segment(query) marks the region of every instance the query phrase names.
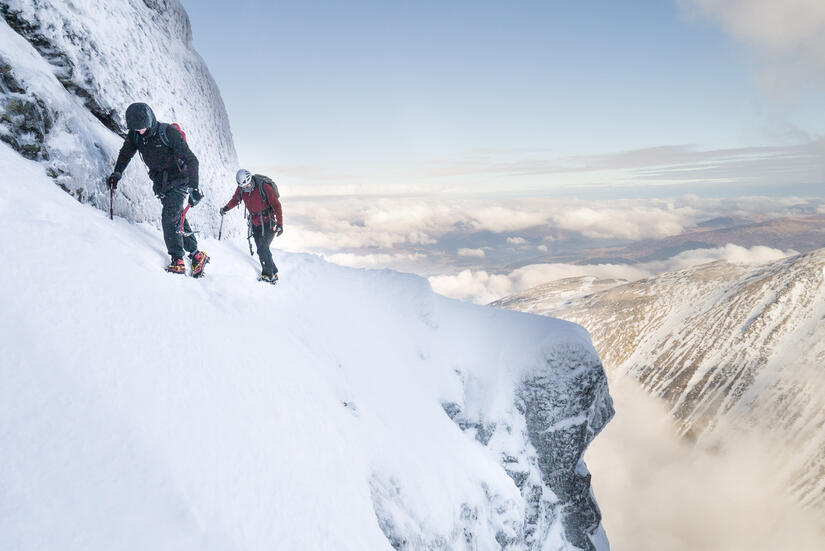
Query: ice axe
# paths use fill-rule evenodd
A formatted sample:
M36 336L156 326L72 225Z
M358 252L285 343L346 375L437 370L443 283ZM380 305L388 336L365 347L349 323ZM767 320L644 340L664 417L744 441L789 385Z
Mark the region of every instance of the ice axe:
M190 236L200 232L194 231L190 231L188 232L184 231L184 227L185 217L188 211L191 207L191 205L187 205L183 211L180 220L179 227L176 233L183 236Z
M109 184L110 194L110 199L109 210L110 220L113 220L113 197L114 187L110 185Z
M225 214L223 213L221 213L221 223L220 223L218 239L221 240L222 230L224 219Z

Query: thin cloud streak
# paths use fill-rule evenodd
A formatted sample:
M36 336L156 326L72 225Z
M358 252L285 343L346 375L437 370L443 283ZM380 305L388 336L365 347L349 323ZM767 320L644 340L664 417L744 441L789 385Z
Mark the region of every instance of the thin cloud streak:
M293 196L414 195L480 193L531 191L559 189L573 185L583 188L604 185L609 181L611 186L682 184L686 182L707 183L722 181L754 186L819 183L825 170L825 139L817 138L798 145L751 147L703 150L687 145L671 145L593 155L559 156L550 151L497 151L471 152L462 159L429 160L410 166L376 166L366 170L341 167L278 166L263 170L294 184Z

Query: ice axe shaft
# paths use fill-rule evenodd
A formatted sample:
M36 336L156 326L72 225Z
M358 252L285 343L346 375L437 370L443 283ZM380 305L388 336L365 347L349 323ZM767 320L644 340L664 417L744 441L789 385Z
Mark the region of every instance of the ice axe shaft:
M113 194L114 190L113 186L109 185L110 193L110 199L109 210L110 220L113 220Z
M251 239L253 234L251 219L251 216L248 220L248 230L247 239L249 247L250 255L254 257L254 254L251 243Z
M186 215L191 206L187 204L181 215L180 221L179 223L179 227L177 231L178 234L184 236L190 236L199 232L193 231L188 232L184 231L184 224Z

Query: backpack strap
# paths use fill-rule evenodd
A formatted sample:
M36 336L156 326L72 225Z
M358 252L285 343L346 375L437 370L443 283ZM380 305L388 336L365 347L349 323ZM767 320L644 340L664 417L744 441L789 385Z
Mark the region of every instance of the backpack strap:
M168 136L166 131L170 125L167 123L158 123L158 127L157 132L160 139L164 146L171 147ZM130 131L132 134L132 140L135 146L139 146L141 136L138 132L134 131Z
M170 124L166 123L158 123L158 127L157 131L160 139L164 146L168 148L171 147L167 133L167 130Z
M265 182L261 181L258 185L259 191L264 204L268 205L268 208L271 209L272 207L268 200L268 199L264 190L264 186Z

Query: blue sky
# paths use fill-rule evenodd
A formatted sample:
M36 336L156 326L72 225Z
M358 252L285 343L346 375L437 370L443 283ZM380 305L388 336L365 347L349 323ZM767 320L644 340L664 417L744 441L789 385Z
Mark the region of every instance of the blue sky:
M335 262L358 267L387 267L426 275L439 293L485 302L551 279L587 273L605 277L639 278L690 263L733 257L775 258L791 252L765 248L700 251L646 267L572 265L590 249L678 235L709 219L730 217L754 220L803 214L825 214L825 110L820 100L825 89L825 1L797 0L488 1L483 0L306 2L235 1L182 0L193 25L194 43L221 88L241 165L276 178L282 191L287 229L277 247L320 254Z
M537 157L561 158L685 144L700 149L799 144L817 135L825 122L822 109L804 89L780 96L760 86L758 56L720 24L689 9L691 2L640 0L623 3L607 1L564 1L278 2L240 0L227 12L226 2L183 0L193 24L195 46L207 62L223 93L241 162L252 168L291 171L296 180L380 180L383 186L401 179L423 162L463 162L484 151L505 162Z

